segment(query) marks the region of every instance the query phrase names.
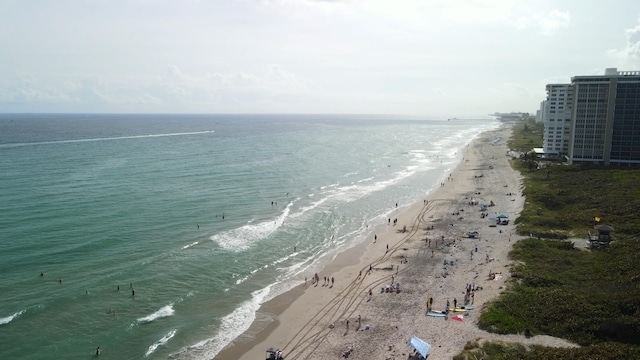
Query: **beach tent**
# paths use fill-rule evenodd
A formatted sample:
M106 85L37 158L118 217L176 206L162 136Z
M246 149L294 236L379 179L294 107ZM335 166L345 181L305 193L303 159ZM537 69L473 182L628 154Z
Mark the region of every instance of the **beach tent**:
M508 215L504 214L499 214L495 217L499 219L504 218L508 218Z
M408 345L408 346L412 347L419 352L422 356L426 358L432 346L419 338L415 336L412 336L412 337Z

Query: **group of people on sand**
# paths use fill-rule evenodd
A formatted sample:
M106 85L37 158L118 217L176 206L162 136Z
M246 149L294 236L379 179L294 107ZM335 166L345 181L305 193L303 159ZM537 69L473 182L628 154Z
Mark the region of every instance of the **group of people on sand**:
M332 288L335 282L335 278L334 277L330 277L324 276L323 279L323 287L327 286L331 288ZM314 287L318 285L320 280L319 276L316 272L312 278L312 279L311 283L314 284ZM305 276L305 281L304 285L306 288L307 279Z

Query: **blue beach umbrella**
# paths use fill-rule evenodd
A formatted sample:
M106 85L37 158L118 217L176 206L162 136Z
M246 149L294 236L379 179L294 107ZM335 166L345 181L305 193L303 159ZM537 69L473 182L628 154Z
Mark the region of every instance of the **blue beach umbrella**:
M504 218L508 218L508 215L504 214L499 214L495 217L499 219Z

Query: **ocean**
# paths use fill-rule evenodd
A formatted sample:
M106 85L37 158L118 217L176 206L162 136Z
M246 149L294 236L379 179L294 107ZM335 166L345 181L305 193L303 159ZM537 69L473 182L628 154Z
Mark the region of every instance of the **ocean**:
M499 123L434 120L417 117L358 115L154 115L0 114L0 359L90 359L99 347L103 359L211 359L228 343L249 328L261 304L303 282L341 251L373 237L374 228L384 224L397 208L407 207L437 187L461 160L460 150L483 131L496 128Z

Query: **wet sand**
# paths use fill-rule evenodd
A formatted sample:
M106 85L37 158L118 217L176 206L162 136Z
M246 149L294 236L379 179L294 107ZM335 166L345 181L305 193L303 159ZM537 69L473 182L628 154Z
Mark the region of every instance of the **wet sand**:
M509 277L507 254L518 237L512 224L495 226L494 215L505 212L513 221L522 210L524 198L521 194L521 175L509 166L506 142L511 132L509 127L484 133L463 150L461 162L440 187L409 207L394 212L390 224L378 224L376 228L377 242L372 233L369 240L340 254L319 273L320 281L317 286L309 282L266 303L261 307L251 328L218 354L215 359L255 360L264 358L266 349L270 347L282 349L286 359L317 359L340 358L341 352L353 346L352 359L405 359L414 351L406 346L413 334L433 345L430 359L449 359L460 352L468 341L479 339L495 339L550 346L576 346L563 340L545 336L526 338L522 335L496 335L478 329L476 323L483 305L501 294ZM445 310L447 301L463 306L468 285L476 289L467 296L468 303L474 310L449 314L447 318L426 316L426 298L433 297L433 310ZM323 276L334 277L336 281L333 287L323 285ZM385 292L384 288L399 284L400 292ZM496 205L480 211L480 203L489 205L492 200ZM480 234L472 239L466 235L475 230ZM461 321L453 320L454 315L461 315ZM503 137L501 141L494 142L497 136Z

